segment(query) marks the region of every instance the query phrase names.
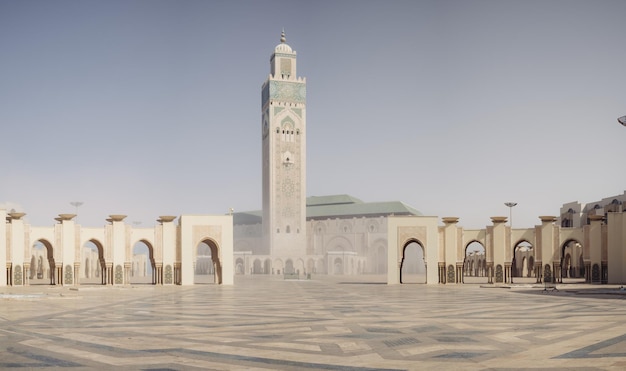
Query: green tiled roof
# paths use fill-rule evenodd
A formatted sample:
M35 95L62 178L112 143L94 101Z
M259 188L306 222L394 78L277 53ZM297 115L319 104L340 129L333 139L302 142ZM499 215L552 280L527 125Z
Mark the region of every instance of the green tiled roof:
M357 217L368 217L385 216L393 214L396 215L422 215L419 211L399 201L377 202L366 203L347 195L319 197L318 199L325 199L329 201L335 200L337 202L309 202L313 197L307 198L307 219L323 219L334 218ZM351 199L353 202L346 202Z
M317 196L307 197L306 202L307 207L311 206L334 205L345 204L364 203L359 199L355 198L349 195L342 195Z
M243 225L258 224L262 222L262 211L251 211L249 212L239 212L233 213L233 225Z
M306 201L307 207L307 220L314 220L334 218L371 217L385 216L390 215L423 215L419 211L399 201L379 202L366 203L349 195L331 195L329 196L314 196L308 197ZM261 223L262 217L262 211L253 211L249 212L233 213L234 225L247 224L254 224Z

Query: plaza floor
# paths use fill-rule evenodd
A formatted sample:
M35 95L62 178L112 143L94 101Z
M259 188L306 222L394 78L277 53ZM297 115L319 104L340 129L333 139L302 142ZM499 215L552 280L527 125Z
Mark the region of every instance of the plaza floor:
M520 285L505 288L487 285L386 285L383 277L314 277L310 280L283 280L279 276L236 276L235 286L206 285L157 287L149 285L122 287L83 286L77 288L42 286L0 288L0 368L167 370L453 370L510 370L533 369L594 370L626 370L626 292L615 286L560 285L557 291L544 292L542 286Z

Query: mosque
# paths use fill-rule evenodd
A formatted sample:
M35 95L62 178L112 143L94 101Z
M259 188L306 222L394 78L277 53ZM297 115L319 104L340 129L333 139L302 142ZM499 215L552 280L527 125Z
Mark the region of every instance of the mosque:
M297 53L287 44L284 32L270 59L270 75L262 87L262 117L261 121L262 147L262 211L241 212L233 214L234 228L235 272L239 274L280 274L298 277L313 274L385 274L387 254L387 218L392 215L416 216L421 215L419 211L398 201L367 203L350 195L338 195L306 197L306 79L297 76Z
M24 213L0 209L0 218L6 219L6 228L0 228L0 266L6 266L6 275L0 275L0 286L23 286L33 284L68 285L96 284L109 285L131 285L142 277L153 285L187 285L200 283L233 284L235 275L263 274L280 276L286 279L307 279L316 274L341 275L377 274L385 276L388 284L409 283L409 277L418 276L416 283L435 284L459 284L468 283L509 284L520 282L553 284L571 282L626 284L626 193L584 205L576 202L563 205L558 216L539 216L540 224L530 228L511 228L504 216L491 216L492 224L482 229L469 230L459 226L457 217L424 216L417 210L399 201L365 202L351 195L306 196L306 80L296 75L296 52L287 44L284 32L270 59L270 74L261 89L262 189L262 210L215 215L159 216L155 228L141 228L124 222L126 215L110 215L104 228L89 228L77 225L74 214L60 214L55 225L48 227L33 227L23 220ZM148 255L136 254L133 248L139 242L147 248Z

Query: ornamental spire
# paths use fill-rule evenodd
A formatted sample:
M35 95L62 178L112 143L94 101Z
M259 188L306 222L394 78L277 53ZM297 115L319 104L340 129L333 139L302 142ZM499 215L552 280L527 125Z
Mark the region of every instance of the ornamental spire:
M285 43L286 41L285 32L283 27L283 29L281 35L281 40L280 38L281 43Z

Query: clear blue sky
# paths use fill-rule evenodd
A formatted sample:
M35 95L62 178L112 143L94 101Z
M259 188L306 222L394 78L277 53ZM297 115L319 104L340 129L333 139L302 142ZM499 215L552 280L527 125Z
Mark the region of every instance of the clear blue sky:
M57 214L75 211L70 201L84 201L79 210L79 224L101 227L109 214L128 214L126 221L152 227L159 215L212 214L261 209L261 86L269 73L269 59L284 27L289 45L298 52L298 75L307 78L308 196L348 193L365 201L403 201L428 215L460 217L459 225L476 229L491 224L490 216L509 216L505 201L518 201L513 213L515 227L531 227L539 223L538 215L556 215L561 204L572 201L590 202L625 192L626 129L615 120L626 113L626 1L54 1L0 1L0 124L3 142L3 176L0 185L0 203L27 213L26 219L35 226L52 225Z

